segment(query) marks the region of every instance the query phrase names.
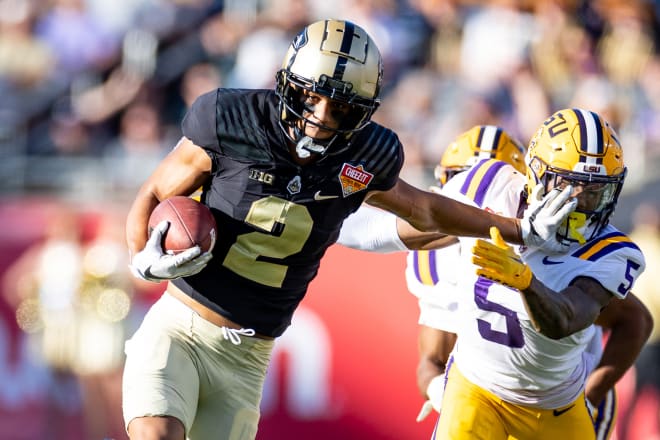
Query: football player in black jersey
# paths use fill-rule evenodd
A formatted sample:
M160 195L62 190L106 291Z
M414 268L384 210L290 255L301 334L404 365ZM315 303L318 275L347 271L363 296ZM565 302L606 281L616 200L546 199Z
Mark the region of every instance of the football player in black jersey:
M123 392L123 411L130 439L251 439L256 436L262 387L274 340L284 332L316 273L325 250L337 240L343 220L365 202L399 215L419 230L442 237L446 235L489 236L489 226L496 225L510 242L561 250L554 233L561 220L574 208L567 191L549 195L527 218L520 220L497 216L407 184L398 177L404 158L402 145L394 131L370 121L378 106L383 64L376 44L362 28L348 21L324 20L306 26L294 39L277 74L275 90L243 90L219 89L199 97L182 122L183 138L138 191L127 218L127 242L132 255L131 267L135 275L155 282L170 280L165 293L152 307L135 335L127 342ZM200 254L198 246L176 255L164 254L160 244L168 222L156 226L148 238L147 225L149 215L160 200L176 195L190 195L201 187L201 201L210 207L216 219L219 233L212 253Z

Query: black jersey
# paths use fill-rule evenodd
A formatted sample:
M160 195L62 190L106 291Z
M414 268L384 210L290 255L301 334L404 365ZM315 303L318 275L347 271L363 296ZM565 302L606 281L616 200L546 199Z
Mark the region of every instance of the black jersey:
M290 154L285 136L279 124L278 98L272 90L256 90L219 89L199 97L183 120L183 135L207 151L213 162L211 178L203 188L202 201L212 209L218 225L218 238L213 251L214 257L199 274L173 281L176 286L201 303L247 328L252 328L258 333L275 337L281 335L290 323L292 315L318 271L320 261L327 248L336 241L344 219L359 208L369 190L389 190L395 183L403 163L403 148L394 132L373 122L352 136L350 147L335 155L329 154L318 162L303 166L297 165Z

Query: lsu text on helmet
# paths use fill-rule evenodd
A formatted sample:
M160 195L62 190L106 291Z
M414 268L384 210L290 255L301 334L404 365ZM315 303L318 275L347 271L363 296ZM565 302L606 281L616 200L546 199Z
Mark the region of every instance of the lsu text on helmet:
M544 185L546 191L556 187L562 188L571 184L574 190L573 195L578 201L576 211L568 217L558 232L558 239L565 242L577 241L581 243L594 237L607 223L614 210L625 179L627 170L624 164L623 151L616 133L609 123L597 114L588 110L573 108L558 111L543 122L530 143L526 157L527 169L527 190L529 194L536 185Z
M294 38L286 54L281 67L276 76L276 92L280 100L280 124L288 137L299 145L298 151L299 155L303 149L322 154L339 138L346 141L355 132L369 123L372 115L380 104L379 95L383 76L382 58L376 45L364 29L348 21L330 19L318 21L307 26ZM319 140L307 138L304 133L304 124L320 125L306 118L303 90L313 92L348 105L350 110L341 120L338 130L327 127L320 127L336 133L328 140Z
M452 177L459 172L466 170L482 159L495 159L504 161L512 165L520 173L525 174L526 166L524 161L525 147L501 128L493 125L477 125L458 136L445 150L439 164L435 168L434 172L436 180L443 186Z

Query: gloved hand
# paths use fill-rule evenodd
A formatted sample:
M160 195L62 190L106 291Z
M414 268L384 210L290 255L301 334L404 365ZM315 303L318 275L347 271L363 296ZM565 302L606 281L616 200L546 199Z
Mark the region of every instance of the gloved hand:
M529 287L533 276L531 270L514 251L513 248L504 241L498 228L491 226L490 231L492 243L479 238L472 250L473 253L472 262L479 267L476 271L477 275L484 277L519 290L523 290Z
M543 197L544 185L537 185L531 192L531 202L520 222L523 242L529 247L537 247L549 253L559 254L567 252L569 244L560 243L556 237L556 233L563 220L577 207L577 199L573 199L567 202L572 193L572 186L567 186L563 190L553 189Z
M169 227L169 222L163 220L153 229L144 249L133 256L131 263L129 267L132 273L137 277L148 281L157 282L193 275L201 271L212 257L211 251L202 254L199 246L193 247L174 255L165 253L162 248L162 237Z
M430 413L434 408L439 414L442 407L442 402L444 394L445 379L444 375L438 375L432 379L427 387L426 393L429 399L425 401L416 419L417 423L423 421Z

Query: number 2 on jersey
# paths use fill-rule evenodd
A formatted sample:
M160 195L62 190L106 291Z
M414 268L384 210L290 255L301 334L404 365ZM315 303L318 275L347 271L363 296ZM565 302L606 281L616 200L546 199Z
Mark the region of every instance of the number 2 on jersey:
M283 226L281 235L276 235L259 232L252 232L239 235L227 254L222 264L236 273L255 282L273 287L281 287L289 266L268 261L259 261L258 257L267 257L275 259L282 259L300 251L309 237L313 226L313 220L306 207L298 204L275 197L270 196L253 202L249 212L246 217L245 222L265 231L273 230L276 222Z

